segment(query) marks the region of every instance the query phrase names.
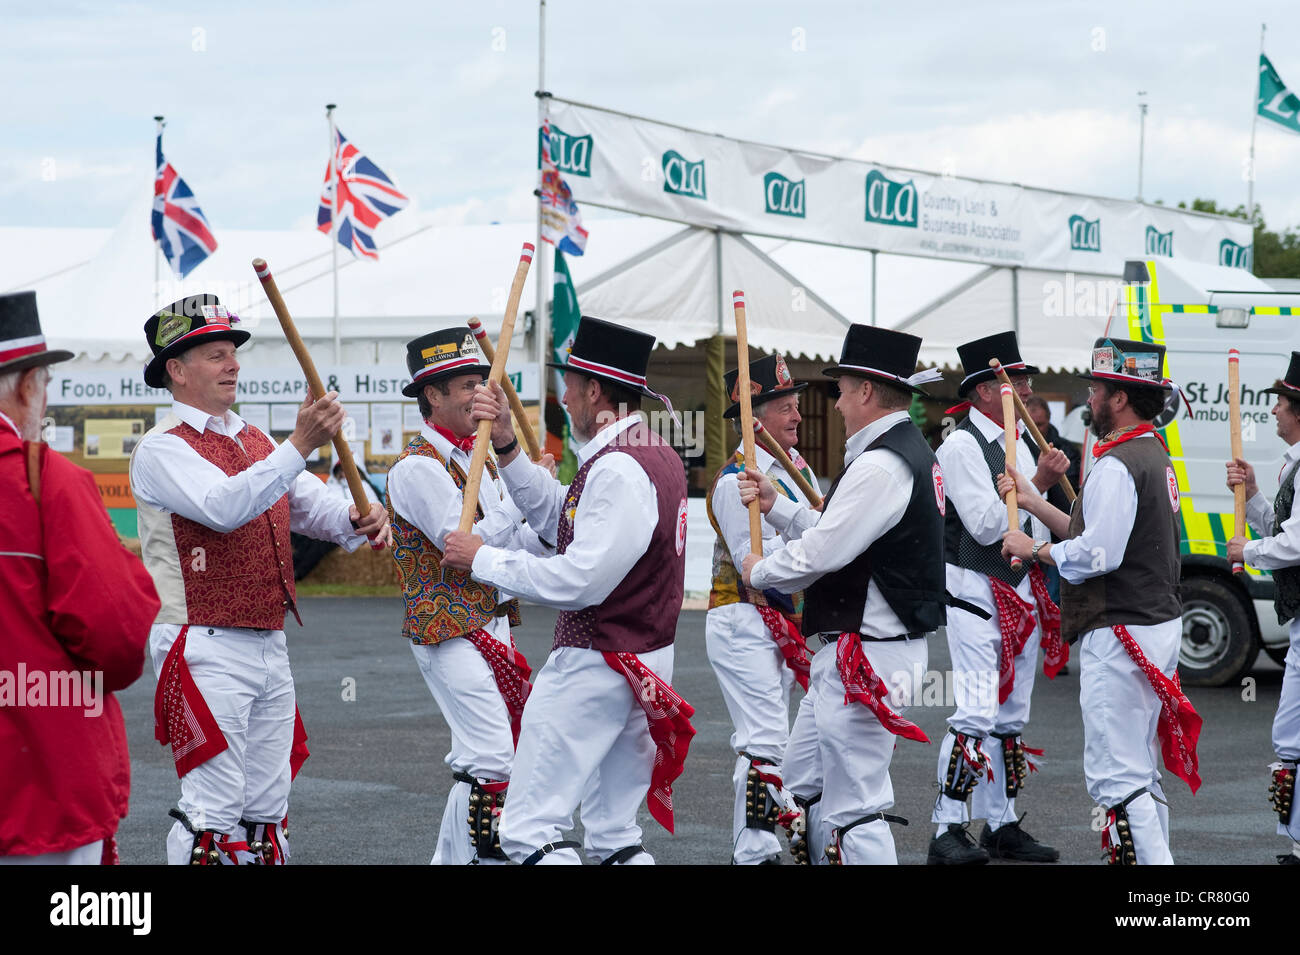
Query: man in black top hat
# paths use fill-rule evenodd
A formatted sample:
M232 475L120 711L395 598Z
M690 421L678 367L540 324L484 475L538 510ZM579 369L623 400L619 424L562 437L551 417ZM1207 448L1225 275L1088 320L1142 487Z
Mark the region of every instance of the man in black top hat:
M72 358L72 352L49 349L40 326L34 291L0 295L0 594L0 786L0 863L89 865L116 861L114 836L129 807L130 757L121 709L114 695L140 678L147 632L160 603L142 562L121 545L90 474L40 442L51 365ZM35 681L43 676L50 690L48 697Z
M888 822L900 820L886 812L894 803L889 768L897 736L924 741L927 737L901 714L916 697L927 660L926 635L944 622L943 517L945 502L941 469L907 410L921 383L940 379L936 370L915 373L921 340L915 336L876 327L851 325L838 364L825 372L839 381L838 403L847 434L845 466L826 496L821 515L777 494L767 476L747 469L740 485L742 503L757 498L769 522L792 540L765 557L745 556L743 582L755 590L804 591L803 633L828 645L812 660L809 691L801 702L784 759L784 788L808 803L820 798L820 818L808 834L813 856L835 864L896 864L897 857Z
M1056 610L1041 569L1013 570L1001 556L1001 537L1007 529L1007 510L993 483L1005 466L1005 434L1000 383L989 361L997 358L1023 399L1031 396L1031 376L1039 370L1021 359L1015 332L1001 332L957 347L965 376L958 389L970 413L947 437L935 455L943 469L948 505L945 524L946 590L960 601L948 616L946 633L952 662L956 708L937 754L938 790L931 821L938 825L928 853L928 864L952 865L984 864L991 857L1051 863L1059 858L1058 851L1039 842L1020 827L1014 803L1031 764L1020 737L1027 720L1044 622L1050 627L1057 656L1064 654L1055 620ZM1046 492L1068 467L1068 458L1060 450L1039 455L1034 484ZM976 817L987 820L977 845L965 827ZM1016 440L1017 461L1032 463L1031 450L1024 439ZM1053 677L1064 659L1050 659L1047 672ZM1037 524L1035 536L1046 536L1046 529Z
M806 690L809 666L807 649L798 627L804 596L749 590L739 579L740 564L751 549L748 511L739 501L738 476L746 467L742 443L714 478L706 497L706 509L716 534L706 629L707 651L735 729L731 742L738 755L733 771L734 801L732 861L737 864L772 864L779 861L780 845L774 830L777 820L785 822L797 858L806 859L807 842L798 836L799 819L781 785L781 765L789 735L789 696L796 678ZM783 356L770 354L750 362L751 401L755 417L811 483L816 479L796 449L800 419L798 395L809 383L793 381ZM753 468L768 475L781 494L806 507L811 503L774 457L756 441ZM739 424L738 368L724 375L725 387L733 402L723 415ZM764 520L763 549L779 546L781 534Z
M250 336L214 295L199 294L175 302L148 318L144 331L154 356L143 374L148 386L168 388L174 401L168 413L137 444L129 464L144 559L163 603L150 635L150 652L159 677L156 695L159 742L170 743L182 791L167 842L170 864L282 863L289 858L285 827L292 778L306 753L283 626L287 612L297 616L290 531L326 538L353 551L369 536L387 542L387 513L377 502L364 516L305 470L307 455L330 440L345 419L335 393L306 396L289 439L279 445L234 413L240 368L235 352Z
M506 594L472 580L466 572L441 564L445 537L459 525L477 425L471 414L477 389L491 370L468 326L455 326L426 334L407 344L407 363L412 379L402 392L417 399L424 424L388 473L387 493L394 539L393 555L401 578L405 609L403 629L423 677L451 731L451 751L445 756L455 781L447 799L432 864L488 864L506 861L497 841L498 809L505 801L523 705L529 693L529 665L513 644L510 627L519 623L519 605ZM474 534L494 546L540 550L538 542L506 494L490 457L480 486Z
M604 864L652 864L643 846L636 808L647 795L651 815L672 832L671 783L680 772L693 731L687 718L693 711L672 689L673 643L683 595L686 521L686 480L678 454L643 423L638 413L643 396L666 400L647 386L646 373L654 337L584 315L565 364L565 404L579 441L579 468L571 484L563 487L546 468L521 455L501 387L480 387L472 416L490 421L502 479L532 527L557 546L554 556L544 556L487 545L477 535L454 532L446 537L444 565L472 570L474 580L559 609L554 647L527 701L512 774L511 794L501 819L500 844L512 860L528 864L576 864L578 843L561 839L581 802L586 854Z
M1154 753L1161 750L1165 765L1196 791L1199 785L1196 746L1201 720L1175 680L1182 632L1179 586L1181 533L1178 482L1167 451L1153 424L1173 386L1162 374L1164 345L1103 337L1092 349L1089 398L1093 430L1100 440L1093 448L1094 462L1069 516L1048 504L1031 482L1011 470L998 481L1000 494L1016 485L1020 505L1062 539L1058 544L1013 529L1004 536L1003 556L1055 564L1062 575L1061 631L1066 640L1079 639L1080 699L1084 722L1084 771L1089 794L1106 813L1101 842L1112 864L1171 864L1168 810Z
M1278 435L1287 446L1279 478L1279 490L1272 505L1260 491L1253 467L1241 458L1226 463L1228 489L1243 483L1246 488L1248 521L1260 537L1249 541L1240 532L1227 543L1227 559L1272 572L1275 589L1275 607L1280 624L1289 622L1290 644L1285 661L1282 689L1272 728L1272 742L1278 761L1270 767L1272 782L1270 799L1279 819L1276 832L1291 839L1291 851L1277 857L1281 864L1300 865L1300 819L1294 815L1293 802L1297 766L1300 762L1300 573L1300 517L1293 516L1297 465L1300 460L1300 352L1292 352L1287 374L1264 392L1278 396L1272 409Z

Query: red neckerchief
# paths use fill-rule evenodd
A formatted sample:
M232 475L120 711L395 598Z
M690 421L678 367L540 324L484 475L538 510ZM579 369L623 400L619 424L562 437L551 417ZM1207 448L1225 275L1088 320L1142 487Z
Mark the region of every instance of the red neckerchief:
M446 439L452 446L460 449L468 454L472 454L474 442L476 437L476 431L463 438L459 438L453 435L451 431L438 425L433 425L435 431Z
M1069 645L1062 640L1060 628L1061 614L1059 606L1052 600L1048 591L1046 577L1041 565L1035 564L1030 571L1031 589L1035 599L1041 631L1040 647L1043 652L1044 673L1050 679L1054 679L1069 660Z
M647 794L647 807L652 817L671 833L674 829L671 783L681 774L691 741L696 732L689 720L695 709L632 653L606 651L601 654L610 668L624 675L634 695L646 713L651 737L656 747L650 788Z
M1093 458L1099 458L1109 450L1121 444L1145 434L1150 433L1154 434L1168 453L1168 447L1163 438L1151 423L1145 422L1119 434L1111 440L1097 441L1092 450Z
M845 705L856 701L867 707L886 729L893 734L921 742L931 742L918 726L891 710L883 700L889 691L888 686L874 671L864 653L860 634L852 632L843 632L837 643L836 660L839 673L845 688Z
M807 645L798 627L775 608L756 604L755 606L773 638L787 665L802 688L806 693L809 685L810 664Z
M1131 660L1143 673L1162 706L1158 720L1158 732L1165 766L1174 774L1186 782L1194 794L1202 783L1198 771L1197 745L1202 724L1202 720L1182 690L1176 669L1172 678L1167 677L1149 661L1125 626L1115 624L1112 629Z
M481 629L464 634L466 638L475 646L488 664L507 709L514 741L517 745L524 705L532 689L530 681L531 669L524 656L515 647L511 636L509 647Z

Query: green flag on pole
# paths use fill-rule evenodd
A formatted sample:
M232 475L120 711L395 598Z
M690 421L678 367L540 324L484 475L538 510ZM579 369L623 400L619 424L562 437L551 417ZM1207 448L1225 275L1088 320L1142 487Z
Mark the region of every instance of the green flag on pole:
M1293 132L1300 133L1300 97L1286 87L1266 55L1260 54L1259 83L1257 102L1257 114Z
M573 282L563 253L556 248L554 259L551 325L553 362L566 363L581 315ZM567 412L564 416L563 434L559 435L563 440L564 453L559 465L558 478L567 484L577 471L577 461L569 442L570 434ZM561 402L565 391L563 373L555 370L554 392L557 402Z

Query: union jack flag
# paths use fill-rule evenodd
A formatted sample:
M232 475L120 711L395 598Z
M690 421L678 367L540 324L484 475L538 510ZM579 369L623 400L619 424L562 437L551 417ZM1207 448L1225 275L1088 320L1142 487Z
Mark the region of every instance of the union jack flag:
M173 271L183 278L217 249L217 243L192 191L172 166L164 157L160 132L157 137L155 190L151 217L152 235Z
M378 258L372 232L379 222L405 207L409 201L408 197L396 188L392 180L335 128L336 144L335 155L327 166L324 185L318 209L318 230L327 235L332 231L332 212L337 208L340 216L337 233L339 243L357 256L373 259ZM332 173L337 163L341 185L336 203Z

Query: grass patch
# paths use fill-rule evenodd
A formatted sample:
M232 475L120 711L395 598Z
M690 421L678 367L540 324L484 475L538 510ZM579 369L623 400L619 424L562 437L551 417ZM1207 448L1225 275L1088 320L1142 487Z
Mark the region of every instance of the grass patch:
M297 582L295 591L299 597L318 597L322 596L337 597L400 597L400 592L395 585L386 585Z

